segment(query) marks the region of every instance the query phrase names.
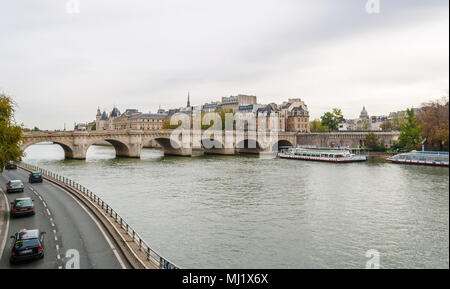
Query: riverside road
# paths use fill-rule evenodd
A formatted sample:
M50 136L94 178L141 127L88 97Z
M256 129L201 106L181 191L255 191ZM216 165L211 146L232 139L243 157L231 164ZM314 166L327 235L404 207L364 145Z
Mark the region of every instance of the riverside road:
M129 265L105 230L86 208L67 192L53 184L46 181L32 184L28 183L28 173L20 168L16 170L4 171L0 178L0 185L5 193L0 192L0 202L4 202L5 195L9 205L15 198L28 197L34 199L36 215L32 216L11 219L4 208L5 204L0 207L0 214L7 214L6 222L0 224L0 247L1 253L0 268L38 268L59 269L72 268L78 264L80 269L112 269L129 268ZM40 260L14 265L9 263L11 241L10 236L24 228L29 229L37 229L46 232L44 244L45 248L45 257ZM24 193L6 193L5 183L13 179L20 179L25 184ZM79 261L74 259L79 255Z

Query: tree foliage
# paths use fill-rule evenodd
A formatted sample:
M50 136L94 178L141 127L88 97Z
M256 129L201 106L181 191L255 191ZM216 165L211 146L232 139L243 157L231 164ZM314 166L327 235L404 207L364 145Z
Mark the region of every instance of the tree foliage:
M437 144L440 150L448 150L449 144L449 114L448 97L444 97L441 101L434 101L426 104L422 107L421 112L417 117L418 121L422 127L422 131L421 136L425 139L427 143L432 145Z
M310 131L313 132L325 132L329 131L329 130L328 126L324 126L321 121L316 119L317 120L313 120L310 124Z
M396 113L393 117L391 121L392 125L392 130L395 131L401 131L401 129L402 125L406 123L407 119L406 120L406 115L402 113Z
M387 120L383 122L380 126L381 130L384 131L392 131L393 129L393 124L391 120Z
M345 121L343 116L342 113L341 109L335 108L333 108L332 112L326 112L321 118L321 122L322 126L325 126L329 128L329 130L334 131L338 130L339 124L343 123Z
M22 131L21 127L15 124L14 117L14 103L11 98L3 94L0 94L0 170L1 172L8 161L19 161L23 154L20 148L20 143L22 139Z
M385 149L383 145L381 144L380 140L376 134L374 133L369 133L364 137L363 141L366 148L370 150L377 151L381 151Z
M421 133L423 128L419 125L417 123L415 115L413 108L406 110L406 122L402 124L400 130L401 132L398 141L398 147L405 149L411 150L418 149L422 141Z

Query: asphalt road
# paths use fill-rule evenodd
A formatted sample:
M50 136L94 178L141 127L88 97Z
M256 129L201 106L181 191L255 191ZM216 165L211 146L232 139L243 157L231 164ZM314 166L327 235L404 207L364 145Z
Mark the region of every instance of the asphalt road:
M103 228L82 205L64 190L45 180L41 183L28 184L28 172L19 168L16 170L4 171L0 178L0 185L5 193L9 203L20 197L31 197L35 204L36 215L9 219L9 226L5 247L1 253L0 268L27 268L66 269L77 267L77 263L81 269L113 269L128 268L128 264L123 257ZM9 237L23 228L30 229L38 229L45 232L44 249L45 255L43 259L11 266L9 262L11 241ZM13 179L19 179L23 181L26 190L22 193L6 193L6 183ZM3 237L0 233L0 251L3 241ZM76 261L79 254L79 262Z

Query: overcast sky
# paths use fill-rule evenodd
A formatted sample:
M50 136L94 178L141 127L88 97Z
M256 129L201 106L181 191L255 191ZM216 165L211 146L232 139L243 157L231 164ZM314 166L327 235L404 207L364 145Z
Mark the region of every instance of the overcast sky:
M289 98L302 98L308 106L313 119L334 107L342 108L345 118L357 118L364 104L370 115L382 115L438 98L449 92L449 0L380 0L381 9L379 14L368 14L365 7L368 0L131 0L80 0L80 13L67 13L65 0L1 0L0 5L0 91L12 96L19 105L15 119L29 127L37 126L44 129L62 129L65 122L71 130L74 122L93 121L98 105L110 111L115 104L122 111L127 108L137 108L145 112L155 112L160 104L165 109L184 106L189 90L192 104L200 104L231 95L244 94L258 95L258 103L281 102Z

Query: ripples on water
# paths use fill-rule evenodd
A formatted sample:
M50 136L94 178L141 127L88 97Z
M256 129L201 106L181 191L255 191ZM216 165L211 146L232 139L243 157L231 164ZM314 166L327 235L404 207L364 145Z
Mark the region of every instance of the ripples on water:
M91 146L86 161L65 161L62 149L56 145L32 145L27 151L26 162L35 164L71 178L94 191L106 201L136 229L152 247L177 264L186 268L364 268L367 261L365 254L370 248L380 251L381 266L385 268L449 268L449 169L445 168L399 165L381 162L334 164L275 159L267 160L252 156L201 156L189 158L177 157L164 157L161 150L145 149L140 159L115 159L113 147Z

